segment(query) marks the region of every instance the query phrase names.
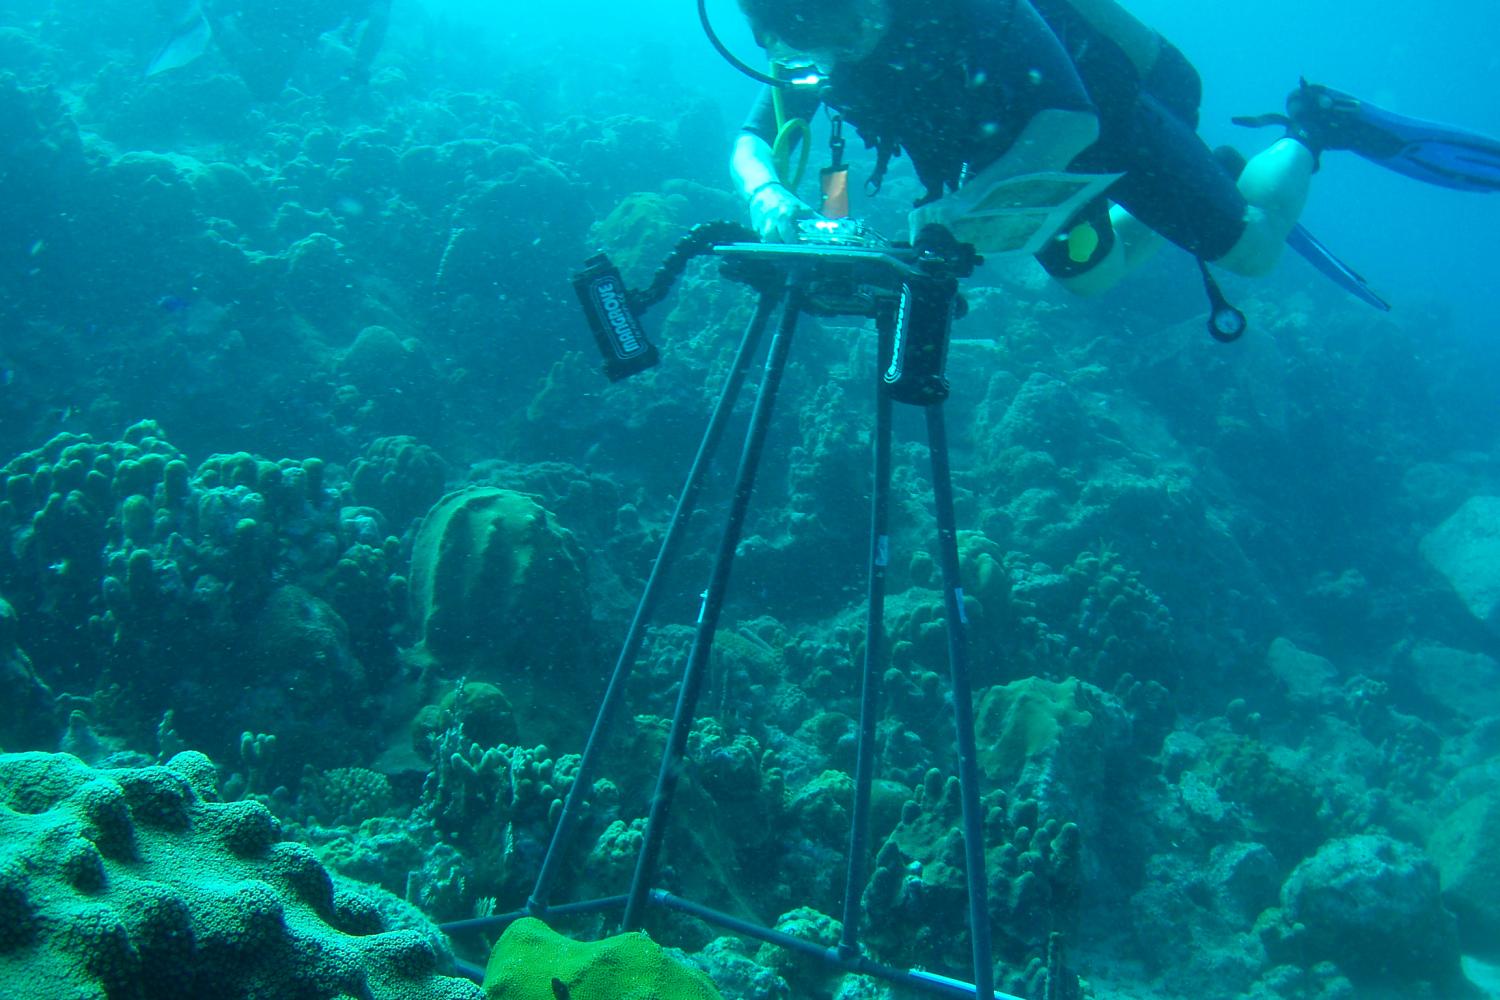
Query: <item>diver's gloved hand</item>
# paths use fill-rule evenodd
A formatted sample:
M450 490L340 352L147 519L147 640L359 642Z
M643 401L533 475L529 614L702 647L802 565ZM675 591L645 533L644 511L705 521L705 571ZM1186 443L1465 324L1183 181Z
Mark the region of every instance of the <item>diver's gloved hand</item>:
M765 242L795 242L799 239L798 220L813 215L815 211L781 183L770 180L750 194L749 207L753 227Z

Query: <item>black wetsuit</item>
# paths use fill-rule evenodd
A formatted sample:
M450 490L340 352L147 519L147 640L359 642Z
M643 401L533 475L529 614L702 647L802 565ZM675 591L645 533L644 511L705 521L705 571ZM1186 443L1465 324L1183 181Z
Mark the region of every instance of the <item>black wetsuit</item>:
M1104 240L1088 262L1070 261L1062 244L1040 258L1050 271L1061 275L1085 270L1107 253L1113 242L1107 219L1108 201L1118 202L1143 223L1193 254L1213 261L1231 250L1245 229L1246 204L1234 181L1195 132L1202 85L1195 70L1177 50L1165 42L1150 74L1143 79L1124 51L1075 12L1066 0L893 0L893 23L875 52L857 64L836 67L819 95L789 94L793 116L808 117L821 101L839 112L878 153L876 186L891 156L906 151L926 192L918 204L934 201L957 187L966 167L973 173L998 159L1035 115L1045 109L1093 112L1100 121L1100 137L1068 166L1076 172L1124 174L1101 200L1079 215L1094 223ZM775 117L767 87L743 128L773 142Z

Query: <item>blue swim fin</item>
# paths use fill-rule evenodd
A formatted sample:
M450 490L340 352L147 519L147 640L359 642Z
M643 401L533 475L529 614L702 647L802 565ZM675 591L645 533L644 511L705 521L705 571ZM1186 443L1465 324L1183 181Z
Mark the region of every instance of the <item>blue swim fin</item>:
M1297 224L1287 238L1288 246L1302 256L1319 271L1356 297L1377 309L1387 312L1391 310L1391 305L1372 289L1365 278L1338 258L1303 225Z
M1357 298L1382 311L1391 311L1391 305L1374 291L1363 277L1336 256L1300 222L1289 233L1286 241L1289 247L1303 257L1319 271ZM1247 163L1245 156L1234 147L1225 145L1214 149L1213 154L1217 162L1237 180Z
M1458 190L1486 192L1500 191L1500 140L1470 131L1393 113L1333 88L1304 82L1287 97L1287 113L1235 118L1234 123L1252 127L1283 125L1290 135L1305 144L1317 155L1326 150L1349 150L1381 166L1423 182Z

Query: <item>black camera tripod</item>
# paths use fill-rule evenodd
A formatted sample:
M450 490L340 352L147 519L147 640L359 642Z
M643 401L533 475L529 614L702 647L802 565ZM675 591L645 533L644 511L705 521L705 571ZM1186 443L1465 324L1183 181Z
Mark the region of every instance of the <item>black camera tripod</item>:
M915 246L889 246L854 223L804 223L807 242L780 246L753 242L753 234L731 224L706 224L685 238L646 292L632 293L605 256L594 257L573 280L613 380L655 365L659 354L639 324L638 312L660 300L692 257L707 253L720 257L725 275L758 291L759 298L709 422L636 610L525 912L444 925L449 931L500 925L525 915L540 917L623 908L622 929L639 930L648 904L682 912L745 936L782 946L849 971L870 975L934 996L1018 999L994 992L976 742L948 448L942 403L949 392L944 370L952 320L962 311L957 282L980 262L970 246L958 244L942 229L925 232ZM853 806L840 943L833 949L749 922L652 887L683 761L773 410L799 321L806 314L873 319L878 334L878 384L875 397L874 474L869 556L868 607ZM893 403L920 405L925 412L934 491L958 754L974 981L967 983L921 970L888 967L865 956L860 941L862 892L868 876L869 824L880 685L885 654L883 615L887 566ZM664 579L767 326L779 307L781 313L767 355L741 455L730 508L702 603L630 890L625 896L551 906L549 895L592 785Z

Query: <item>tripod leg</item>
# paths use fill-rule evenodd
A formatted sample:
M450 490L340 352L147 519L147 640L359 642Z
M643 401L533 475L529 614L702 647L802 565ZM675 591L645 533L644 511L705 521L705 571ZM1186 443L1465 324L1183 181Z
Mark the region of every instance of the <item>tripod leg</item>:
M801 291L793 288L770 347L742 453L729 514L716 555L711 581L704 597L669 736L653 798L640 854L628 896L621 929L628 931L639 929L651 882L654 877L670 809L702 686L730 575L778 391L801 310Z
M626 636L543 863L527 906L533 914L546 911L552 886L589 792L628 680L644 639L645 629L655 611L661 583L666 570L674 560L707 473L771 315L781 298L779 293L763 292L742 338L731 370L725 381L673 513Z
M873 441L873 471L867 613L858 742L840 950L845 959L858 955L863 891L868 874L869 822L882 671L885 659L885 639L883 618L889 550L888 523L892 442L892 399L876 381L875 404L876 418ZM876 354L877 359L887 358L894 335L894 312L884 308L876 317L880 346Z
M993 995L993 973L984 850L972 689L970 681L962 588L961 584L948 444L942 404L925 407L938 528L953 700L959 763L964 838L976 996L988 998Z

